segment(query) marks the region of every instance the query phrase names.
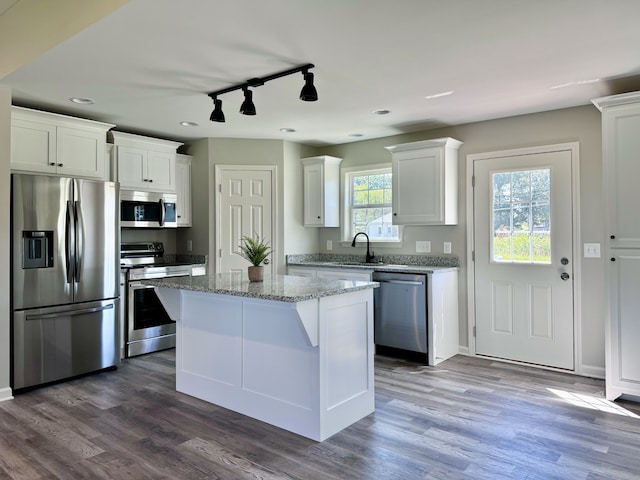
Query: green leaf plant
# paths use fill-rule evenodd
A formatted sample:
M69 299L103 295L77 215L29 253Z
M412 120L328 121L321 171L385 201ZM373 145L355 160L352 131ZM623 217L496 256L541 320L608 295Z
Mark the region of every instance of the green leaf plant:
M254 266L260 266L265 259L266 259L271 252L269 243L257 235L253 238L248 236L243 236L239 247L241 256L249 261Z

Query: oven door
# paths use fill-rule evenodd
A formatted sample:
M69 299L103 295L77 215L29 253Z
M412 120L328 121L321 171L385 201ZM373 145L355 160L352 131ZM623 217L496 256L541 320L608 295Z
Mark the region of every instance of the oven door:
M171 320L157 296L155 287L143 285L139 282L130 282L128 290L128 330L127 341L130 342L153 338L176 333L176 329L175 321Z

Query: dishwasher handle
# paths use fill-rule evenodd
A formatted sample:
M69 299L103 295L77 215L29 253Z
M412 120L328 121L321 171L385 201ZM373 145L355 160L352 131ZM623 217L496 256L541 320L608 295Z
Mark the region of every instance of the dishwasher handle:
M401 284L399 285L413 285L417 286L425 284L423 283L425 282L417 281L397 280L393 280L375 279L373 281L380 283Z

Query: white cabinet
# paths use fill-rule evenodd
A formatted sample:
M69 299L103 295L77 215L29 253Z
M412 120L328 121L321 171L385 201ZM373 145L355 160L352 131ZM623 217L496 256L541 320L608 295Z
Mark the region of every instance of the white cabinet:
M603 188L605 203L605 264L608 287L605 333L606 397L612 400L624 394L640 396L640 350L638 346L640 339L640 271L640 223L638 219L637 206L640 202L640 191L637 186L640 170L640 92L596 99L594 103L602 112L603 130Z
M110 132L114 144L117 178L121 189L176 193L176 151L181 143L118 132Z
M304 227L338 227L340 223L340 163L342 159L329 156L317 156L303 159L304 205Z
M392 206L393 214L392 223L399 225L457 225L457 177L458 149L462 143L452 138L442 138L385 147L392 153Z
M308 267L292 266L288 266L287 273L289 275L299 276L306 277L310 277L314 278L317 277L317 269L315 268Z
M30 172L101 179L107 179L108 173L105 163L106 134L114 125L13 106L12 110L11 125L11 170L16 171Z
M356 281L371 281L371 272L364 272L360 270L340 269L318 269L316 277L320 278L337 280Z
M352 281L371 281L371 271L366 271L355 269L334 268L314 267L288 266L288 275L291 275L307 277L314 277L328 279Z
M191 165L192 157L185 155L177 155L176 162L176 184L177 204L176 208L177 224L178 227L189 227L192 225L191 206L192 201L191 196Z

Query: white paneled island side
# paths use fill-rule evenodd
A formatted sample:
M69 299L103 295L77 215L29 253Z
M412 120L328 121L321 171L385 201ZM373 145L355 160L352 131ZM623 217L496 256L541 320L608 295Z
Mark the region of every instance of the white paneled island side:
M170 315L177 323L176 362L176 390L318 441L324 440L374 411L373 289L378 284L374 282L332 280L275 275L257 283L250 283L245 274L232 273L193 277L178 277L143 281L149 285L153 285Z

